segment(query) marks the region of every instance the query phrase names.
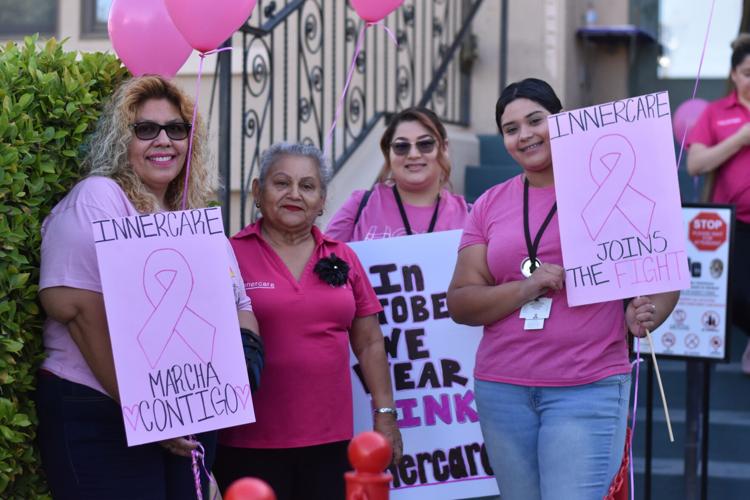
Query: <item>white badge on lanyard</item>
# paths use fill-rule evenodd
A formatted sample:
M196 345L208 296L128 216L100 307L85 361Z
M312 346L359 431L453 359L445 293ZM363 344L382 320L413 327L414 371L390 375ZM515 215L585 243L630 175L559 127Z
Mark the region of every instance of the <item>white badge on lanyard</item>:
M540 330L544 328L544 320L549 318L551 311L552 303L552 299L548 297L541 297L527 303L522 306L519 316L520 318L525 320L524 325L524 330Z

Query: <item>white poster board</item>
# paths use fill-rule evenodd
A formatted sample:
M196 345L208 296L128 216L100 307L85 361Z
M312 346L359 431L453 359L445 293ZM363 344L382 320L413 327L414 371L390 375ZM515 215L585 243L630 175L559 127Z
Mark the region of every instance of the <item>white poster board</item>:
M164 212L96 221L92 223L127 441L131 446L254 422L254 411L242 347L228 255L228 243L224 234L220 207L212 207L176 212Z
M548 117L562 252L566 274L565 287L568 305L575 306L685 289L689 286L684 239L680 230L681 206L674 149L668 92L659 92L559 113Z
M349 244L358 255L384 308L381 321L394 387L394 396L399 413L399 426L404 440L404 457L399 466L389 468L394 477L391 487L391 500L411 500L415 499L448 500L498 495L497 486L490 467L480 430L473 388L473 372L477 347L482 334L481 328L455 324L449 317L446 302L447 290L454 270L461 231L452 231L367 241ZM355 366L357 360L352 356L355 434L372 428L371 405Z
M734 210L731 206L709 205L685 205L683 209L683 222L692 287L681 292L680 299L670 317L652 334L655 354L683 358L697 358L723 360L727 358L726 346L731 320L728 307L729 281L731 270L730 260L734 222ZM649 352L648 342L640 342L641 350Z

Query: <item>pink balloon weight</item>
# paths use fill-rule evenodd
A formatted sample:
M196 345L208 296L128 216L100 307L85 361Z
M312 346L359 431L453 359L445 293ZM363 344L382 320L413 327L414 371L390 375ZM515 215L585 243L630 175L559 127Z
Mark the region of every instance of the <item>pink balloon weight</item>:
M677 141L681 142L686 132L690 130L698 118L708 105L708 101L698 98L687 100L678 106L673 116L673 132Z
M381 21L403 4L404 0L350 0L352 6L360 17L367 22L374 23Z
M191 46L201 52L206 52L216 49L236 31L250 16L256 4L256 0L163 0L174 23Z
M169 15L162 0L114 0L111 6L108 19L108 33L114 49L121 61L134 75L155 74L171 79L183 65L193 50L176 28Z

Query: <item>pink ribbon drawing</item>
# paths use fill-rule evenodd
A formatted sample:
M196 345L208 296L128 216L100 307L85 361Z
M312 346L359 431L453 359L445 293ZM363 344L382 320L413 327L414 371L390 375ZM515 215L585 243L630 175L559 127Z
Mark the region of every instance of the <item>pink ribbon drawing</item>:
M656 203L645 195L629 185L636 170L636 156L633 146L625 136L617 134L609 134L599 138L593 146L589 160L589 171L598 188L580 213L591 240L596 240L616 208L640 235L647 239L649 234Z
M149 255L144 266L143 277L143 284L146 297L154 308L137 336L137 340L150 366L155 368L168 345L176 335L181 338L201 362L211 361L213 355L216 327L203 318L188 306L194 285L192 270L184 256L176 250L171 248L157 249Z

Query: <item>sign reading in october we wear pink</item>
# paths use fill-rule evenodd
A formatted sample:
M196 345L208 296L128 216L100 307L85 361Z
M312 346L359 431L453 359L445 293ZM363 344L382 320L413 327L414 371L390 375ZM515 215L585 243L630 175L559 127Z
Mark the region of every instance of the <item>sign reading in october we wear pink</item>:
M668 94L660 92L564 112L548 117L564 266L568 303L573 306L689 288L690 284L684 236Z
M227 243L223 231L221 211L216 207L178 212L165 212L93 222L93 228L126 434L130 446L247 423L255 420L239 329Z

